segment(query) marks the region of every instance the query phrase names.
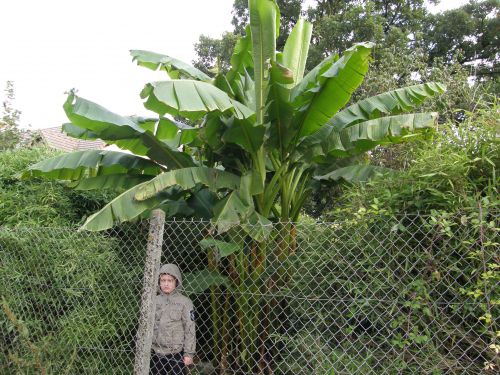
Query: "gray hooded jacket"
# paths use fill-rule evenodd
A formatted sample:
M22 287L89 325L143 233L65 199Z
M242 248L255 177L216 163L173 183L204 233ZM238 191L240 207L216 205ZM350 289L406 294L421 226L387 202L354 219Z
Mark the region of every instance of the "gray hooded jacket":
M160 267L159 275L168 274L175 277L178 281L177 286L173 292L169 294L165 294L159 288L159 292L155 298L155 318L152 345L154 352L162 355L178 353L183 351L185 356L195 356L196 342L194 312L192 301L187 297L181 294L183 290L182 283L182 276L178 267L173 264L166 264Z

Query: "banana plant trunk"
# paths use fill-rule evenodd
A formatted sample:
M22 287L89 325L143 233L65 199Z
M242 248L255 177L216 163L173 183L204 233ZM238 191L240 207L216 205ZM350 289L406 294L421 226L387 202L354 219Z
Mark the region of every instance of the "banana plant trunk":
M230 290L217 287L211 288L211 313L213 325L213 355L220 374L237 373L273 374L279 353L270 341L273 333L285 333L287 317L285 313L287 302L285 298L276 296L280 289L284 287L290 279L291 271L288 266L288 257L294 252L296 240L295 226L290 223L280 223L275 226L274 240L260 242L247 238L246 245L242 251L228 258L227 265L217 264L218 272L228 274L235 296ZM209 268L215 269L216 265L214 253L208 253Z

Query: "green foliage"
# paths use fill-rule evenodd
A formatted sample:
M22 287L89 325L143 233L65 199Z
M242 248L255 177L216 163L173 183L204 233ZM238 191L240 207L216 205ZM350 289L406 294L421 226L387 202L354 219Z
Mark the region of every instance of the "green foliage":
M42 373L103 373L103 365L108 364L116 367L114 360L101 350L109 346L121 348L134 346L132 342L126 340L135 325L138 309L138 289L133 285L140 285L142 270L140 251L141 245L134 249L130 248L126 256L118 250L123 246L118 237L113 238L76 232L74 227L43 228L39 227L10 229L0 228L0 244L2 248L0 277L5 281L0 287L0 293L3 297L3 311L0 315L0 331L8 333L0 339L0 346L6 349L0 355L0 372L29 374ZM123 365L131 364L130 358Z
M423 31L423 36L431 63L435 58L441 58L448 63L454 60L456 51L460 51L459 64L470 63L476 63L476 74L483 80L498 79L498 72L500 45L498 38L498 29L500 25L500 2L496 0L484 0L482 1L472 1L456 9L452 9L435 15L431 15L426 18Z
M222 35L221 39L213 38L203 35L200 36L198 41L194 46L197 58L193 63L193 66L207 73L216 74L223 72L227 72L230 68L230 59L236 42L238 38L238 36L232 33L227 32Z
M335 342L347 340L346 349L356 347L359 332L350 319L356 316L355 322L366 318L381 341L377 342L383 353L365 353L365 346L353 351L386 359L390 365L383 368L390 373L401 371L412 373L420 365L441 373L447 373L445 369L460 365L460 357L466 355L474 360L475 374L496 364L496 338L498 334L498 235L500 228L498 213L500 202L498 198L500 155L498 139L498 111L496 102L489 107L467 115L465 121L458 126L451 122L441 125L439 131L427 140L399 150L396 161L384 154L388 150L375 151L373 160L384 164L388 162L401 169L395 174L376 177L369 182L344 189L338 207L323 217L335 222L331 227L338 228L341 239L344 227L355 228L355 234L340 240L342 259L348 262L360 262L361 275L353 274L345 281L332 276L325 279L323 286L334 299L345 300L344 291L354 291L359 298L359 306L355 302L342 314L334 318L339 330L347 326L346 337L340 336L333 330L331 340ZM328 269L328 262L338 262L336 250L326 249L317 253L303 265L305 269L319 265ZM447 341L451 334L455 342L474 342L476 337L488 344L464 352L452 350ZM390 308L379 301L388 300L400 305L402 314L393 314ZM306 239L311 242L318 238L317 250L322 246L321 233ZM363 373L380 373L380 369L374 364ZM296 289L306 288L310 281L306 279ZM325 316L318 311L317 322L324 322ZM381 331L388 321L392 330L385 332ZM344 370L348 367L343 364L335 371ZM324 306L324 314L334 307ZM457 316L465 318L462 322L455 321ZM328 345L329 339L323 335L324 344ZM451 302L449 309L441 308ZM384 322L376 321L384 316Z
M75 225L84 217L102 206L114 194L109 192L93 192L72 190L57 182L20 180L17 175L31 163L61 154L45 148L21 149L0 152L0 265L2 308L0 312L0 345L3 349L0 355L0 373L47 374L103 373L102 363L109 363L111 369L118 362L105 351L82 351L82 347L98 349L111 344L119 347L124 345L123 338L134 326L138 309L136 290L132 285L140 285L142 266L141 246L131 247L126 254L122 252L123 241L139 244L141 232L136 230L135 236L125 230L120 235L108 236L77 233ZM130 357L124 356L123 363L130 363ZM126 309L130 314L123 314L121 309Z
M490 108L481 110L474 114L470 113L468 119L459 126L448 123L441 126L439 131L434 134L431 140L421 142L405 149L398 157L406 161L404 170L392 177L376 178L367 184L346 189L343 201L346 205L345 210L366 209L374 204L378 207L383 207L391 212L424 212L429 213L433 210L443 210L451 212L477 207L477 201L484 197L488 197L492 204L498 204L498 172L500 164L500 149L498 141L498 110L495 102ZM376 152L373 157L384 163L388 158L384 156L380 159Z
M112 196L109 192L104 192L91 194L67 189L61 183L46 181L23 181L18 178L19 173L33 163L60 154L51 150L43 148L21 149L0 152L0 164L2 168L0 172L0 225L7 226L65 226L77 223L96 209L102 206L104 202Z
M449 214L435 211L430 215L399 214L391 215L383 208L375 206L357 211L346 209L329 224L309 226L307 231L298 230L298 248L308 247L307 254L298 252L290 265L300 277L292 278L288 292L294 299L286 311L290 319L287 335L276 335L276 342L282 344L282 366L308 370L312 373L419 374L424 368L430 373L443 374L453 371L470 374L481 372L488 363L495 364L496 355L494 346L498 332L499 297L498 280L497 238L500 228L498 211L483 198L480 209L473 207L459 214ZM312 302L307 296L318 296ZM464 355L468 359L465 368L463 360Z

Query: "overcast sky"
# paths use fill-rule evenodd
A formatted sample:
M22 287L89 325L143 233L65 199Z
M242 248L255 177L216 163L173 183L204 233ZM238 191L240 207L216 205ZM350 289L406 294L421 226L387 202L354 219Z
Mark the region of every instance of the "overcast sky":
M82 1L62 0L0 0L0 32L1 38L0 61L0 100L4 101L4 88L7 80L14 81L16 99L13 107L22 111L21 125L42 128L58 126L67 121L62 108L66 91L76 87L79 95L122 115L148 114L142 105L139 93L146 82L164 79L164 74L147 70L132 63L128 50L133 49L144 49L166 54L190 63L195 57L193 46L201 34L218 37L225 31L231 30L231 11L233 0L86 0ZM458 6L467 0L442 0L439 10Z

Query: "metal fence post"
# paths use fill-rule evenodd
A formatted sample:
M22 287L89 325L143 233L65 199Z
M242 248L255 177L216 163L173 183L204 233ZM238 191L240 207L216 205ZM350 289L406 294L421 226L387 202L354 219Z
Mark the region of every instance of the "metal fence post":
M154 303L154 297L156 292L157 282L157 273L159 269L163 239L165 217L165 213L161 210L154 210L151 218L147 246L147 251L144 269L143 288L138 329L137 333L134 370L134 375L147 375L149 371L149 366L153 328L155 308Z

